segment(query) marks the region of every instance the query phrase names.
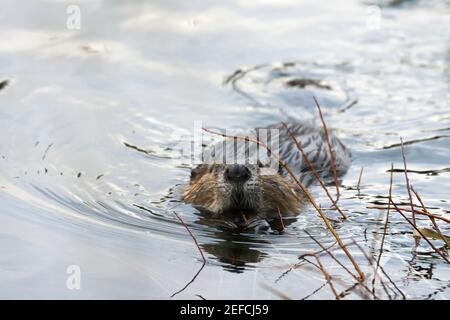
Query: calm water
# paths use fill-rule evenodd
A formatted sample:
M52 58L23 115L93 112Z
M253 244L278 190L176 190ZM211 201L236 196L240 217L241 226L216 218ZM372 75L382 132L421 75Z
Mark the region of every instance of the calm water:
M328 246L334 241L313 208L308 207L288 225L286 234L232 234L208 226L192 207L178 203L179 186L189 181L190 159L179 151L190 142L194 121L202 121L205 127L246 129L290 118L319 123L310 95L319 97L328 124L352 151L353 165L342 181L340 206L352 220L333 224L347 244L354 239L370 254L371 248L378 254L385 212L366 207L387 202L390 163L401 170L400 135L407 143L405 151L410 171L409 178L431 211L449 217L450 161L450 7L448 1L406 1L402 5L377 8L360 1L321 2L313 1L262 1L259 5L237 0L219 4L155 1L81 1L81 29L66 29L67 6L73 2L57 1L32 2L2 0L0 19L0 80L10 80L0 92L0 298L168 298L188 283L203 263L191 238L172 212L176 211L189 226L206 254L207 264L194 282L175 298L200 299L277 298L282 294L294 299L304 298L321 287L310 299L334 299L319 270L307 264L279 277L299 261L297 256L320 249L304 230ZM411 228L397 212L391 213L382 265L391 279L408 298L446 299L450 297L450 268L423 242L415 249ZM324 255L321 261L332 276L339 293L356 282ZM395 173L393 193L397 202L408 203L403 172ZM73 264L81 269L81 290L68 290L66 269ZM372 271L361 251L353 245L351 251L369 277ZM286 82L297 79L314 79L319 85L288 87ZM322 207L329 208L329 201L319 187L311 190ZM351 290L347 298L365 298L360 290ZM359 192L355 190L362 165L364 169ZM389 297L378 284L376 293L383 298ZM440 223L442 232L450 234L450 226ZM340 250L335 251L338 258L350 265ZM429 221L420 217L419 226L430 226ZM326 210L330 217L338 218L336 211ZM402 298L391 291L392 298Z

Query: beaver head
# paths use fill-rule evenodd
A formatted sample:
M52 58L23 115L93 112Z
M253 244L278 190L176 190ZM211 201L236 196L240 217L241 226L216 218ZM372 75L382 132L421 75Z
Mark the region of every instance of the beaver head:
M191 180L182 197L183 201L192 204L201 210L206 211L216 216L230 214L235 215L244 214L257 215L265 218L278 217L279 213L283 215L298 212L304 200L301 194L294 189L291 182L280 174L272 169L250 164L202 164L191 170Z

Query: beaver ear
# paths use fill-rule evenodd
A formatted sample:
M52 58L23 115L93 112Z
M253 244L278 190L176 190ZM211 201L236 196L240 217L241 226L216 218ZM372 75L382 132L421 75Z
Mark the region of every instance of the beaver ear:
M195 180L197 178L205 172L206 172L207 166L206 164L201 164L191 170L191 174L190 178L191 180Z

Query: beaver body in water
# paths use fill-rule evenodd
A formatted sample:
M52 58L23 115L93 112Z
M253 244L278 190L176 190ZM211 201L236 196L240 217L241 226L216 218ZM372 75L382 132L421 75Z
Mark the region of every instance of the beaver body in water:
M254 129L250 135L260 140L262 132L267 136L267 140L272 142L278 150L276 154L251 141L239 144L233 139L216 144L202 152L203 163L192 169L190 183L185 190L182 197L184 202L192 204L201 211L214 218L231 218L235 221L242 220L247 224L249 220L256 218L268 219L297 214L306 202L306 197L283 167L279 166L279 159L283 160L286 164L305 186L311 185L316 179L289 133L294 135L312 164L323 180L328 180L333 177L331 161L324 129L301 123L290 123L287 130L283 124L277 124L267 127ZM335 166L338 176L343 175L350 166L350 152L333 133L329 131L328 136L333 152Z

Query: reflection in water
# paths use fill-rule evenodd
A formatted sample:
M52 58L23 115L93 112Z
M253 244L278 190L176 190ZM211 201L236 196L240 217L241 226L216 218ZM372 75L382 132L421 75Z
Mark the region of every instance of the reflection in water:
M267 238L260 237L257 235L268 235L272 234L279 235L283 234L286 228L295 222L296 218L284 219L282 223L279 219L268 220L256 218L252 221L248 221L246 225L239 227L228 218L222 219L211 219L208 215L208 213L198 212L198 218L195 222L199 224L208 226L217 229L212 234L209 240L201 245L204 250L215 257L219 261L223 264L223 268L228 271L241 273L245 271L248 266L254 266L264 258L267 254L257 249L273 245Z
M213 234L219 240L216 240L212 243L203 244L202 247L205 251L213 256L222 263L224 270L232 272L241 273L245 271L249 264L255 264L261 261L266 256L263 252L251 247L254 245L251 238L241 234L235 234L224 231L218 231Z
M248 264L260 262L265 255L260 251L254 248L256 244L251 236L247 236L242 232L246 229L252 232L252 228L247 229L246 227L240 228L230 219L211 219L207 213L199 211L196 223L208 226L216 229L216 231L212 232L212 236L207 243L203 243L201 247L223 264L223 268L227 271L241 273L245 271ZM256 224L253 230L257 234L259 225L265 225L261 219L260 224Z

